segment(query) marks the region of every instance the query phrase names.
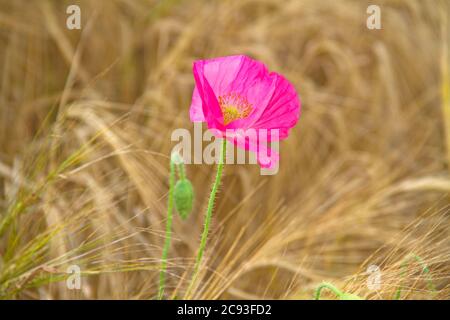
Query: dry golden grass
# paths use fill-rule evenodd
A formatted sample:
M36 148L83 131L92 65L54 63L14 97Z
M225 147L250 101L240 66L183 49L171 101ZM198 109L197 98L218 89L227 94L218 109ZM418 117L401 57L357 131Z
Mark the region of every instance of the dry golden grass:
M0 0L0 297L24 299L99 298L150 299L156 297L164 231L168 183L168 156L173 145L169 137L174 128L193 128L187 115L193 86L191 66L194 59L243 53L263 61L272 69L284 74L296 87L303 101L302 117L288 139L282 142L280 172L275 176L260 176L256 165L227 165L214 215L211 235L198 282L189 297L185 295L199 241L213 166L188 165L188 174L196 189L195 209L187 221L174 218L174 240L169 254L167 287L168 297L208 299L231 298L311 299L319 282L328 281L342 289L369 299L392 299L398 287L403 287L401 299L448 299L450 295L450 148L449 3L444 0L407 0L377 1L382 11L382 30L366 29L367 1L266 0L216 1L188 0L146 1L104 0L92 1ZM80 4L83 30L68 31L65 27L67 5ZM68 265L79 264L83 273L81 290L68 290L64 281ZM378 265L381 271L381 286L377 291L367 288L367 266ZM411 255L419 256L430 270L426 274L418 261L405 262Z

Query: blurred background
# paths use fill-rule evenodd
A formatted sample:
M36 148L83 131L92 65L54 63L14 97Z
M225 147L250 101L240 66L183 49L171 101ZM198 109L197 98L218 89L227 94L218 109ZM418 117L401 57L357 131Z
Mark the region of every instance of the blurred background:
M261 176L257 165L227 165L214 213L209 241L195 290L186 295L202 228L214 167L207 165L187 165L187 174L195 188L194 210L186 221L174 217L172 246L169 253L166 298L227 299L310 299L322 280L367 299L393 299L401 287L401 299L448 299L450 295L450 174L449 2L444 0L338 1L295 0L153 1L98 0L94 1L0 0L0 298L10 299L154 299L157 293L166 218L171 132L179 127L193 131L188 112L194 84L191 67L194 60L242 53L264 62L269 69L283 74L295 86L302 101L302 116L287 140L280 143L281 160L278 175ZM67 6L75 4L81 8L81 30L67 30ZM367 7L373 3L381 9L381 29L369 30ZM82 275L80 290L67 287L70 266L79 266ZM337 298L325 291L323 298Z

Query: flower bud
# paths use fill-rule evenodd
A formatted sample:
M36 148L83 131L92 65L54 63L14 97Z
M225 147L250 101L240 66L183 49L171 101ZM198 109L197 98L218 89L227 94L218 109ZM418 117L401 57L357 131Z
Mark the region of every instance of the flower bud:
M174 189L174 200L176 209L180 215L182 219L186 219L192 210L193 204L194 194L193 187L190 181L186 179L182 179L177 182Z

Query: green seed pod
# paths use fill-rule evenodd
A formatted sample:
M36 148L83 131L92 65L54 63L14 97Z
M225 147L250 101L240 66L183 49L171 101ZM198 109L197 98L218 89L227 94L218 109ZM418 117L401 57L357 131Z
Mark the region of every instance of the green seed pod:
M193 187L190 181L186 179L182 179L184 180L179 180L176 184L174 188L174 200L176 209L180 215L182 219L186 219L192 210L194 195Z

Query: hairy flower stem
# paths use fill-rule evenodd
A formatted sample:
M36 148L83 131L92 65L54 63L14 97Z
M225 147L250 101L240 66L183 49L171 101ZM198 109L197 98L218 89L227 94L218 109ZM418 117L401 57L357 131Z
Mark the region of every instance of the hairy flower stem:
M332 284L327 282L324 282L320 284L316 290L315 299L316 300L320 300L320 297L322 289L326 288L330 290L337 296L340 298L341 297L343 293L333 285Z
M223 137L221 153L219 159L216 175L211 191L209 198L207 210L205 218L204 227L197 255L193 273L188 289L186 292L186 296L188 296L196 280L205 249L209 231L216 194L218 189L220 185L223 169L225 161L226 149L226 139Z
M160 275L159 288L158 297L161 301L164 295L165 279L167 264L167 259L168 253L171 243L172 224L173 216L173 202L174 204L173 198L174 198L173 194L175 175L175 165L171 159L170 164L169 191L168 202L167 216L166 229L165 241L163 249L162 260Z

